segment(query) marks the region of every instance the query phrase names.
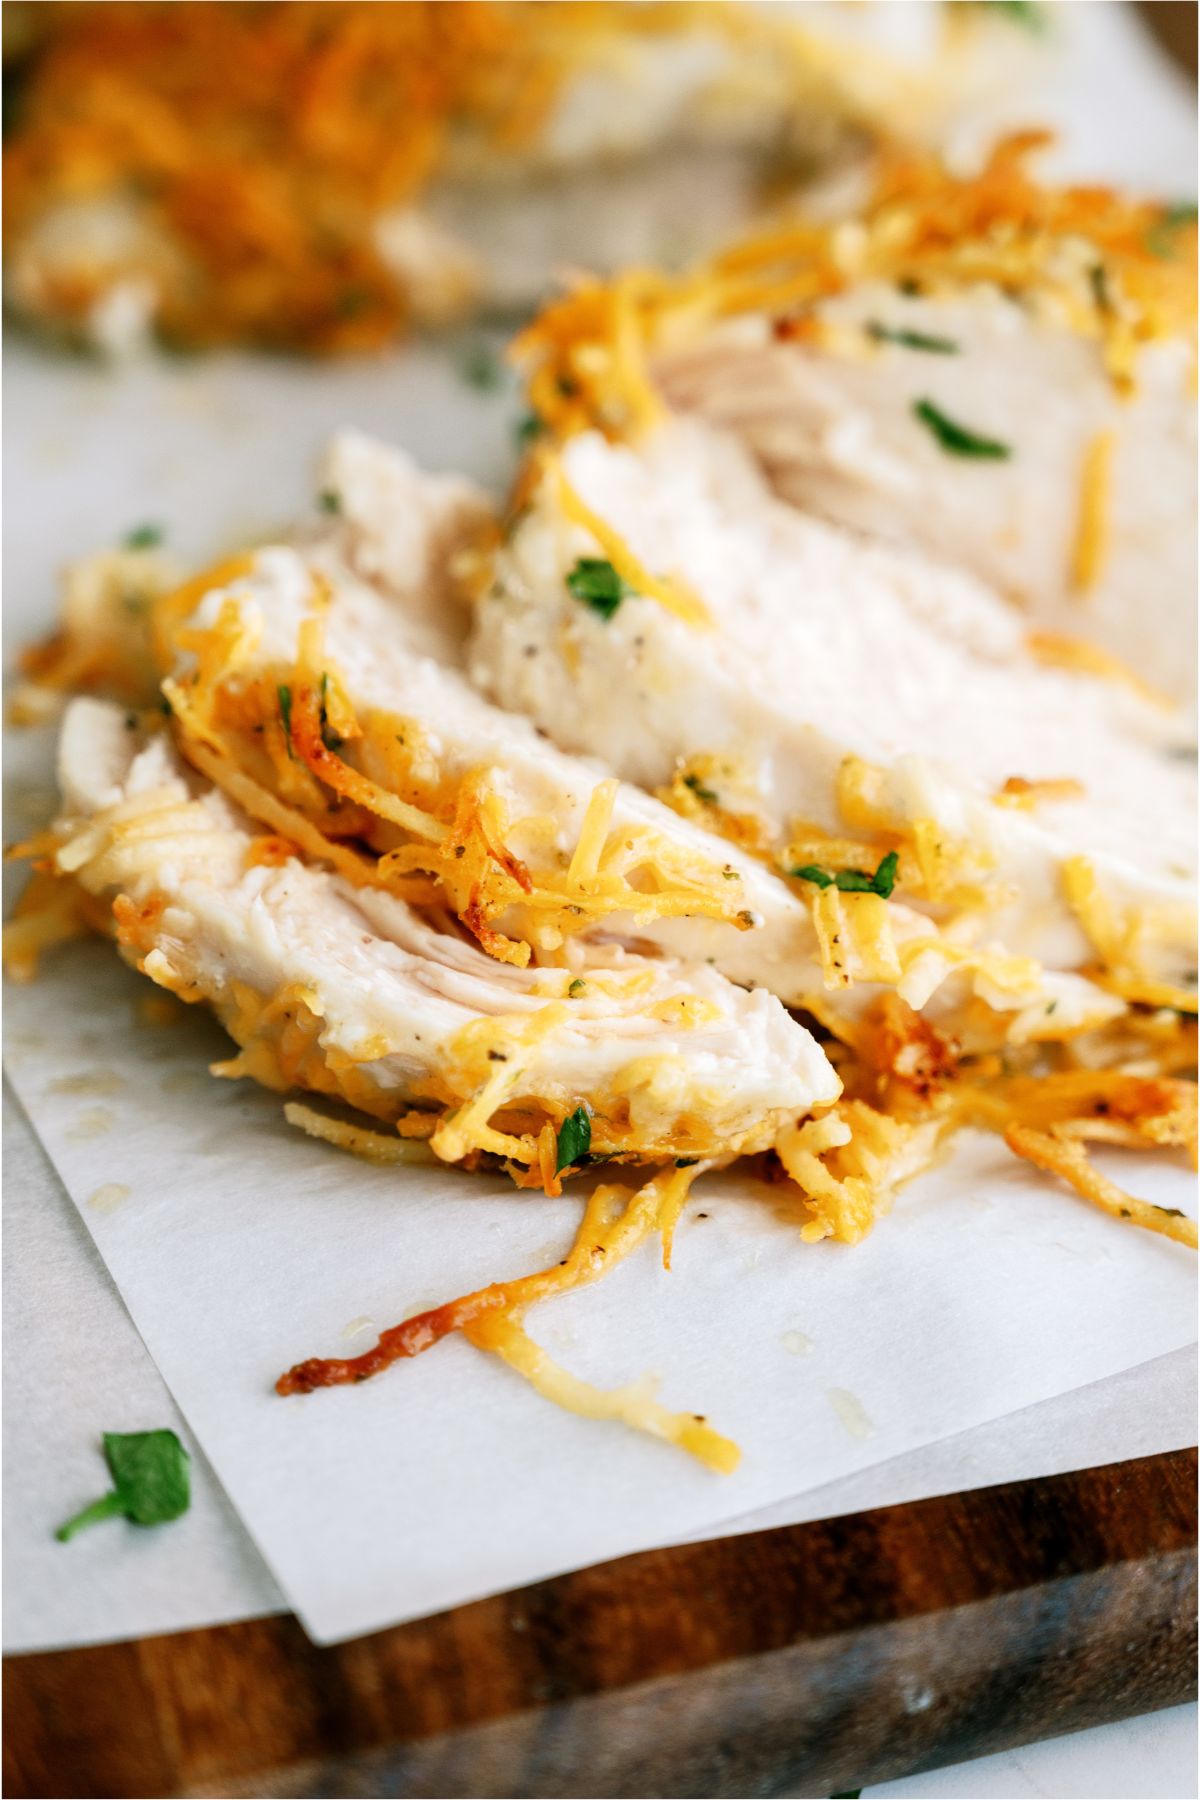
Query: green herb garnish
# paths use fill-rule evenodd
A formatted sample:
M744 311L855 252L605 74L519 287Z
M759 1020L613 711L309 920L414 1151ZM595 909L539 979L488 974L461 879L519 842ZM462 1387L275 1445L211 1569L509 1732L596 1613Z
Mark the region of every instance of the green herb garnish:
M482 342L471 346L461 361L461 374L467 384L482 392L493 392L498 390L503 382L503 368L492 347Z
M606 619L611 619L623 600L634 591L607 559L587 557L578 560L565 579L570 592Z
M1097 309L1106 316L1112 312L1112 299L1109 287L1107 270L1104 264L1098 262L1089 269L1089 280Z
M1006 16L1034 35L1044 35L1047 28L1047 21L1042 7L1033 0L979 0L986 9Z
M533 411L525 414L515 425L514 432L518 445L522 448L526 447L539 437L545 429L544 421Z
M718 794L713 790L704 785L698 775L691 773L683 775L683 783L699 799L706 804L717 804L719 799Z
M159 546L163 541L165 534L162 526L154 523L143 523L128 531L122 540L123 548L130 550L147 550Z
M882 898L887 899L891 897L896 881L899 857L896 850L887 853L881 860L875 872L872 883L873 891Z
M1012 455L1011 447L999 441L985 438L976 434L948 417L930 400L923 398L913 403L913 412L933 434L944 450L951 454L978 459L1005 460Z
M342 320L350 320L358 317L372 305L372 295L369 289L359 286L352 286L342 291L335 303L335 315Z
M805 865L788 871L793 878L804 880L823 889L832 886L843 892L869 892L885 899L890 898L895 886L898 863L898 852L892 850L882 858L874 874L854 868L833 872L824 869L818 865Z
M327 513L335 515L340 513L342 509L341 495L335 490L327 489L321 492L318 497L318 504L321 510Z
M557 1143L556 1173L560 1173L566 1168L580 1164L589 1154L591 1139L591 1127L590 1116L582 1105L565 1119L558 1132Z
M1188 225L1195 224L1197 220L1197 206L1195 202L1177 202L1167 207L1146 233L1145 246L1152 255L1162 258L1170 257L1174 252L1176 241L1176 233Z
M877 342L887 342L915 350L944 355L955 355L960 353L960 345L952 339L903 328L892 328L872 319L865 327L867 335Z
M115 1486L110 1492L81 1511L57 1530L56 1539L65 1543L79 1531L108 1517L122 1516L139 1525L149 1526L173 1520L188 1510L190 1500L189 1455L175 1432L169 1429L124 1434L104 1433L104 1454Z
M291 719L292 697L290 686L280 684L277 689L278 704L285 735L288 757L294 759L291 735Z
M567 989L567 995L571 998L577 998L586 992L587 984L585 979L576 977L570 982Z

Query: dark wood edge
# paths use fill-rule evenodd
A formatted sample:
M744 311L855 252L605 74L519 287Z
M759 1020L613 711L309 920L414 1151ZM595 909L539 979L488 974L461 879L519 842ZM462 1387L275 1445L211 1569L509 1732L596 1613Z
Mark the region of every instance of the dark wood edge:
M332 1648L314 1647L290 1616L141 1641L8 1659L5 1667L7 1796L230 1794L642 1795L829 1793L1180 1701L1194 1693L1196 1632L1196 1451L1184 1451L1040 1481L1019 1483L826 1521L632 1556Z

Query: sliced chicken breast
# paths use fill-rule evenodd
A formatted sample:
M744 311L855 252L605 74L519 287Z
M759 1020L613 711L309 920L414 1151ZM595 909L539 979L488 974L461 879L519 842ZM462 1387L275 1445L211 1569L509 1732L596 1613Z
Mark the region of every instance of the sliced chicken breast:
M468 862L451 830L472 783L491 812L493 848L510 859L513 877L492 857L492 885L499 881L500 911L489 913L488 926L551 958L583 927L713 963L734 980L767 986L792 1003L820 981L817 946L806 908L762 865L635 788L612 780L604 764L566 756L528 721L487 702L458 671L417 651L426 636L422 614L362 580L343 561L344 541L340 531L305 547L278 546L260 551L230 580L194 584L195 609L173 621L161 644L176 659L167 686L184 750L218 781L247 772L261 791L307 812L336 843L338 797L320 777L338 775L330 758L316 754L316 782L307 782L292 741L303 698L295 672L306 627L321 630L320 670L346 715L336 756L398 802L393 819L367 813L356 820L381 858L391 853L397 881L439 871L444 885ZM215 732L199 693L204 647L221 629L230 634L229 667L218 680ZM285 735L279 691L286 686L292 739ZM590 813L594 844L575 860ZM230 787L253 808L256 797L235 781ZM377 864L360 864L361 881L375 880ZM416 837L418 848L405 867L401 849ZM473 892L458 907L467 915Z
M903 995L947 1018L980 997L1004 1018L998 1032L1036 1033L1052 1005L1058 1027L1107 1016L1120 1006L1085 982L1048 982L1038 967L1005 967L998 982L983 939L946 946L921 912L894 903L871 921L882 947L872 959L838 954L836 925L818 931L808 903L754 856L611 775L609 763L566 756L527 721L485 701L459 672L416 652L426 638L425 617L348 569L343 526L323 540L262 550L231 578L192 584L190 612L179 611L161 636L160 649L175 660L166 687L184 753L253 813L359 883L382 885L425 904L449 905L492 953L510 960L556 962L576 935L619 940L710 963L733 981L768 988L790 1005L811 1008L837 991L837 1017L850 1020L872 1004L879 979L899 984ZM389 501L372 528L360 518L358 532L385 532ZM370 846L371 856L343 844L347 833ZM864 914L883 903L864 899L846 903ZM521 647L521 662L537 660L534 642Z
M731 430L754 453L777 493L805 511L880 541L916 549L945 565L972 572L1014 603L1031 626L1095 639L1162 692L1183 703L1195 700L1196 420L1193 349L1181 336L1147 345L1139 355L1135 390L1120 392L1105 367L1102 342L988 284L949 294L906 296L889 283L869 282L812 309L808 336L778 337L763 315L717 330L702 346L660 359L655 375L670 406ZM946 445L951 427L959 427L967 453Z
M1013 611L968 577L907 551L875 544L803 515L776 496L736 436L678 419L634 449L588 432L572 438L546 468L500 559L497 583L479 610L471 671L486 690L525 710L566 749L600 751L624 777L652 788L683 775L702 811L755 819L780 851L809 828L843 838L871 822L915 845L925 876L914 885L901 869L901 896L937 911L936 862L979 889L971 910L1002 944L1063 970L1095 964L1178 982L1194 964L1191 951L1194 868L1192 784L1170 716L1119 684L1039 664ZM622 598L601 611L579 598L579 567L613 557ZM859 794L847 817L847 781Z
M582 283L533 323L520 339L538 412L561 436L591 425L627 439L667 412L694 415L736 435L754 454L777 493L805 512L981 578L1040 632L1076 635L1122 659L1153 687L1184 703L1195 700L1195 207L1157 204L1103 190L1050 188L1033 181L1025 162L1043 139L1029 132L1001 141L969 180L914 154L886 159L872 193L842 210L789 219L676 279L635 268L607 284Z
M581 1105L589 1112L594 1152L705 1156L769 1147L785 1122L836 1099L841 1085L816 1042L769 993L738 990L710 968L594 947L578 971L521 971L496 962L455 933L440 931L399 900L290 859L281 862L246 818L178 761L165 732L146 741L117 707L81 699L68 708L61 741L57 868L112 906L123 953L153 979L187 999L210 1003L243 1050L225 1072L249 1074L276 1088L311 1087L392 1123L413 1110L437 1115L432 1148L451 1162L479 1148L530 1162L544 1121L557 1125Z

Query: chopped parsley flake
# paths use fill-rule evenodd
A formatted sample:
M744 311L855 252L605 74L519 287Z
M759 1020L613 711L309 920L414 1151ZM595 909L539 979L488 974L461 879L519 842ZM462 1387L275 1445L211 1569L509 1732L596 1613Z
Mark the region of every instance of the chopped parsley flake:
M327 489L321 492L318 497L318 503L321 510L327 513L335 515L340 513L342 509L341 495L335 490Z
M960 345L951 339L904 328L893 328L871 319L865 327L868 336L878 342L887 342L914 350L944 355L956 355L960 353Z
M518 446L524 448L536 440L545 430L544 421L533 411L525 414L515 425L514 432Z
M360 286L352 286L345 289L337 298L334 309L337 317L344 320L350 320L360 316L372 305L372 295L368 289Z
M492 348L487 343L478 343L471 347L462 360L461 369L462 376L468 385L482 392L493 392L498 390L503 382L503 371L501 363Z
M291 690L288 685L280 684L277 690L279 709L284 730L288 757L294 759L291 737L291 719L292 697Z
M706 804L718 804L718 796L715 791L702 784L701 778L692 772L683 776L683 784L695 794L697 798Z
M1089 271L1089 279L1096 307L1102 314L1109 315L1113 309L1111 292L1109 286L1107 269L1103 263L1096 263Z
M114 1485L112 1490L62 1525L54 1535L63 1543L85 1528L108 1517L122 1516L139 1525L149 1526L173 1520L187 1511L190 1503L189 1455L174 1430L161 1429L136 1433L104 1433L104 1453Z
M1149 229L1145 238L1146 247L1152 255L1162 258L1170 257L1174 253L1177 233L1185 227L1197 223L1197 206L1195 202L1177 202L1164 209L1160 217Z
M591 1124L589 1114L582 1105L565 1119L558 1132L557 1143L556 1173L560 1173L566 1168L579 1165L589 1153L591 1140Z
M124 548L130 550L147 550L159 546L163 541L165 533L161 525L153 523L143 523L128 531L122 541Z
M567 990L568 997L573 998L578 998L586 992L587 988L586 980L582 978L574 978L569 984Z
M999 441L982 437L948 417L930 400L923 398L913 403L914 414L931 432L944 450L951 454L975 459L1006 460L1012 455L1011 447Z
M623 600L634 591L607 559L590 557L579 558L566 578L566 585L573 596L589 606L606 620L613 616Z
M884 899L890 898L895 886L898 863L898 852L892 850L882 858L874 874L855 869L848 869L832 872L814 864L800 866L789 871L792 877L809 882L823 889L832 886L843 892L856 892L873 893Z
M987 10L1004 15L1034 35L1043 35L1048 27L1043 7L1034 0L979 0Z

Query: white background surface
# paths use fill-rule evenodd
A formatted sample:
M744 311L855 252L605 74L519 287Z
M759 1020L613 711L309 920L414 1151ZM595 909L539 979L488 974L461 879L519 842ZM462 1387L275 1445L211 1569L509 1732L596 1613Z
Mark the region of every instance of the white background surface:
M507 431L498 407L454 380L451 352L329 374L285 365L148 365L116 379L104 371L9 356L6 599L9 645L51 611L51 567L145 518L164 519L183 553L202 556L297 510L316 448L328 429L346 419L405 441L430 466L457 466L496 482L508 461ZM43 1201L36 1218L16 1227L37 1250L35 1279L9 1277L6 1532L14 1464L39 1473L21 1492L18 1563L32 1568L29 1521L70 1511L103 1480L93 1441L81 1448L80 1431L167 1422L162 1387L111 1288L98 1278L95 1258L28 1142L18 1167L22 1191ZM174 1540L191 1544L166 1554L172 1534L141 1534L115 1526L122 1548L72 1563L70 1578L53 1583L51 1556L38 1583L42 1618L34 1619L34 1584L17 1585L16 1641L69 1641L81 1610L90 1616L84 1635L167 1628L270 1607L274 1585L201 1460L197 1464L197 1506ZM1114 1409L1129 1421L1131 1386L1120 1401L1082 1400L1043 1434L1013 1419L942 1446L913 1474L910 1459L884 1463L898 1498L999 1477L996 1462L1025 1453L1046 1469L1103 1459L1097 1443L1120 1443L1113 1456L1186 1441L1187 1365L1176 1357L1158 1365L1161 1382L1136 1373L1119 1378L1164 1402L1158 1415L1138 1405L1136 1432L1112 1434ZM1190 126L1159 92L1160 105L1130 107L1142 52L1126 47L1097 66L1094 93L1120 91L1122 104L1091 129L1092 152L1076 138L1071 164L1153 185L1177 168ZM885 1793L1187 1793L1195 1784L1071 1787L1067 1774L1035 1775L1058 1786L933 1786L934 1776L873 1791ZM1148 1745L1170 1734L1166 1723L1141 1721L1129 1779L1154 1782ZM873 1502L861 1473L844 1488L819 1490L823 1512ZM35 1391L29 1379L38 1336L54 1338L53 1378ZM971 1771L971 1781L1018 1779L1012 1759L990 1759ZM1081 1755L1086 1738L1038 1747L1037 1757ZM45 778L18 773L18 806L35 807L29 790ZM793 1501L779 1506L778 1517L818 1516ZM15 1371L9 1344L14 1285L18 1348ZM138 1596L138 1618L126 1623L121 1612L130 1590ZM286 1355L338 1345L302 1339ZM132 1586L112 1577L113 1565L138 1574ZM1113 1739L1104 1753L1105 1770L1119 1768ZM165 417L173 422L166 435L142 427ZM48 1330L66 1317L80 1328ZM35 1441L46 1455L21 1455ZM420 428L398 431L400 415Z

